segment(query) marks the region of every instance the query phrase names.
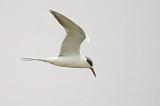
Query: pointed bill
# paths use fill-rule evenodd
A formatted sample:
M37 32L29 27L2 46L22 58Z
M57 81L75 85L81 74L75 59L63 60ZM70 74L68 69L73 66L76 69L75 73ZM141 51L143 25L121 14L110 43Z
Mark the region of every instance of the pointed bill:
M95 77L96 77L96 74L93 67L90 67L91 70Z

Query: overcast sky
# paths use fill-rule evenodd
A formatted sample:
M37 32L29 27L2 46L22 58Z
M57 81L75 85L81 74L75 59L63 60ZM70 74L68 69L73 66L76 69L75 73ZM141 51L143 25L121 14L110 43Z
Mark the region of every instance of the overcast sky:
M160 26L160 0L0 0L0 80L0 106L160 106ZM82 53L93 59L97 75L96 79L89 69L73 69L57 67L46 63L36 62L28 62L20 60L23 57L27 57L46 58L58 55L61 43L65 35L64 31L57 21L49 12L50 9L57 11L68 17L81 26L90 38L90 43L85 43L82 47Z

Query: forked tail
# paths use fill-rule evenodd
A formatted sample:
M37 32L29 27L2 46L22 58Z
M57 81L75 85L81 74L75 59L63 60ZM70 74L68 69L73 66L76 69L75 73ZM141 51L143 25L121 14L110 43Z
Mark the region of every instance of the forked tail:
M22 60L27 61L39 61L44 62L48 62L48 61L44 59L40 59L30 58L22 58Z

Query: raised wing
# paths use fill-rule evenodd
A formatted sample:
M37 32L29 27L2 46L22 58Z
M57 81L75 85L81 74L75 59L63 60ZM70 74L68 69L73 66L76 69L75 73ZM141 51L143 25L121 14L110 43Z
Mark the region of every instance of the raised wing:
M50 10L50 11L55 17L58 21L64 28L66 32L67 35L66 36L62 43L60 52L59 56L68 56L73 55L71 56L76 55L80 55L80 46L83 41L84 41L86 37L84 32L79 26L69 19L63 15L54 11Z

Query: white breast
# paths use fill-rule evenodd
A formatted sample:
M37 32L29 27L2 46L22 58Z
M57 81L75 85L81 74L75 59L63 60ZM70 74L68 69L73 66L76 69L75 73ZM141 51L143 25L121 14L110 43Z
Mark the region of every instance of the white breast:
M89 65L86 60L85 57L80 56L82 57L78 56L70 57L61 56L59 57L50 58L48 59L49 63L59 66L65 67L76 68L89 68Z

